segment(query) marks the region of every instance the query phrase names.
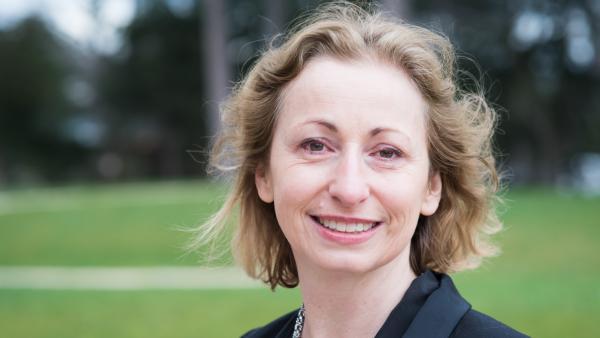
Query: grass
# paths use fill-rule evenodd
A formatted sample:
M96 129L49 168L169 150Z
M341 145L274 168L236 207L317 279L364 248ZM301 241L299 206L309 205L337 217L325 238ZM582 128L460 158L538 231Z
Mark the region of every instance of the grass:
M166 183L81 187L16 191L0 194L0 265L126 266L175 265L192 265L197 263L198 256L186 256L182 249L191 238L191 234L180 230L198 224L217 208L224 189L217 185L203 182L184 183L168 182Z
M122 292L90 291L86 292L70 291L34 291L30 290L0 291L0 337L38 337L53 338L76 337L154 337L158 338L209 337L237 337L259 323L265 323L289 311L299 305L299 296L296 290L277 291L276 296L267 290L248 290L174 291L144 291Z
M197 256L182 257L180 248L191 236L175 229L196 224L218 206L223 190L221 186L202 182L161 183L21 190L0 192L0 265L140 266L196 264ZM478 270L455 274L454 279L461 293L478 309L535 337L599 337L600 331L596 323L600 313L600 198L587 198L573 194L563 194L547 189L515 189L507 196L509 200L503 218L507 229L496 237L504 252L500 257L488 261ZM274 293L266 290L156 291L127 292L12 290L0 290L0 337L234 337L298 306L301 300L296 290L279 290Z
M597 281L600 275L600 198L590 198L543 189L516 189L508 197L507 211L502 218L507 229L498 236L504 253L500 257L491 260L478 270L457 274L454 278L462 294L477 308L535 337L599 337L600 330L595 323L600 316L600 285Z

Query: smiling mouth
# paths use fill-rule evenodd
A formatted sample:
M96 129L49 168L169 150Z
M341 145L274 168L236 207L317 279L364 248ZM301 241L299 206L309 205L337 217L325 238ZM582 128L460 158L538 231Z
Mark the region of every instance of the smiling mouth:
M316 222L322 226L326 228L337 232L348 233L360 233L368 231L377 226L381 224L381 222L350 222L330 219L311 215L310 217Z

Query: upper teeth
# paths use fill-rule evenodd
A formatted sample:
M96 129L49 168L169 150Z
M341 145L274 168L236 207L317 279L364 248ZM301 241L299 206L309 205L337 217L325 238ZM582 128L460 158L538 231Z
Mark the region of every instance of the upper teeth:
M360 232L368 230L372 228L376 223L345 223L337 221L322 219L319 218L319 222L326 227L337 231L351 233L356 232Z

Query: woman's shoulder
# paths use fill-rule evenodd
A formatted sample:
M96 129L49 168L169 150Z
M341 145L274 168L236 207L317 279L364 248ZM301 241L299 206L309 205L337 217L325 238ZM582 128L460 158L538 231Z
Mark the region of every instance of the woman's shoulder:
M518 338L529 337L521 333L493 318L476 310L470 309L457 324L457 325L450 337L453 338L477 338L481 337L498 338Z
M419 302L412 302L416 305L410 323L405 331L405 337L437 337L466 338L479 338L483 337L490 338L518 338L526 336L493 318L475 310L471 306L459 293L450 277L445 274L427 271L416 279L406 293L405 298L421 299ZM390 333L381 337L393 337Z
M284 315L261 327L256 328L249 331L242 335L241 338L261 338L286 337L290 337L292 334L292 332L286 333L291 326L293 328L292 322L295 321L297 313L299 309L297 309Z

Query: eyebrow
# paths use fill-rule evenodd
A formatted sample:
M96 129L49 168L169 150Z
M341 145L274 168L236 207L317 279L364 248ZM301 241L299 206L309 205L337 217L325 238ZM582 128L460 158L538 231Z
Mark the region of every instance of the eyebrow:
M380 133L385 132L393 132L400 133L404 135L404 133L403 133L398 130L391 128L382 127L378 127L371 130L370 133L371 136L375 136Z
M321 119L318 119L314 120L310 120L303 123L303 125L312 124L317 124L322 126L326 128L335 133L337 133L338 129L333 123L326 120ZM383 132L393 132L401 134L405 137L407 136L402 132L396 129L387 127L377 127L373 129L369 132L369 133L372 137Z
M317 124L323 126L333 132L336 132L337 134L338 130L337 127L332 123L328 121L320 119L315 119L317 120L310 120L303 123L303 125L312 124Z

